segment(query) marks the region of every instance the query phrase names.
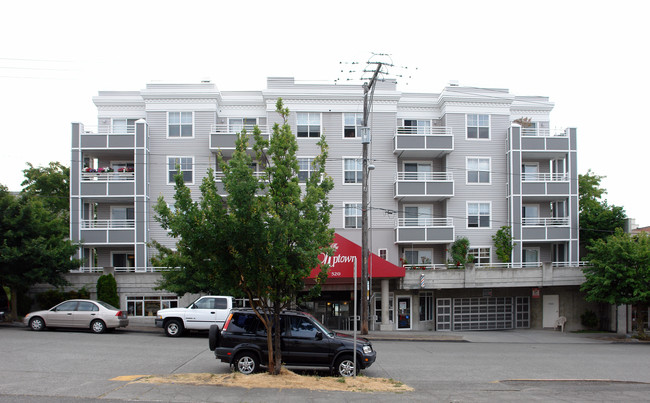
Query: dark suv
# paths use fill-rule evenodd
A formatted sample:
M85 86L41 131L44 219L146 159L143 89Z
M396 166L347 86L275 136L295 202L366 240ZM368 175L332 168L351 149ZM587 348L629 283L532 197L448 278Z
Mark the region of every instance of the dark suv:
M329 368L336 374L342 376L354 376L354 342L352 336L330 331L316 319L308 313L296 311L283 311L281 318L281 343L283 364L290 366L315 367ZM215 324L210 328L209 339L210 350L214 351L217 359L235 366L238 371L244 374L250 374L256 371L260 365L266 365L268 360L267 335L265 328L252 309L233 309L227 319L222 331ZM367 339L358 338L356 352L357 373L362 369L369 367L376 360L376 353Z

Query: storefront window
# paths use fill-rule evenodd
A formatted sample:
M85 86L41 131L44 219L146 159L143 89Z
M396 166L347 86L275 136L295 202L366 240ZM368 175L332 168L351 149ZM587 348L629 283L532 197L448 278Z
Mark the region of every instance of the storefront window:
M129 296L127 299L127 308L129 316L156 316L158 309L173 308L178 307L178 297L174 296Z

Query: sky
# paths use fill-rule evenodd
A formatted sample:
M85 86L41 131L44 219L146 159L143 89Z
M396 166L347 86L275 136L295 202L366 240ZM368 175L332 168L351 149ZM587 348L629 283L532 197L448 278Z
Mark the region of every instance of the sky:
M452 79L466 86L509 89L515 95L547 95L556 106L551 114L551 128L577 127L579 173L590 171L602 177L608 203L622 206L639 226L650 226L648 163L650 139L650 124L636 125L634 116L648 116L650 109L650 58L648 54L650 1L462 1L281 1L171 1L163 0L4 1L0 7L0 127L0 183L12 190L20 190L27 161L42 167L55 160L70 166L71 121L95 126L97 113L91 97L104 90L138 90L153 82L195 83L209 78L221 90L262 90L268 76L292 76L298 81L331 83L346 76L340 74L341 62L366 62L374 52L390 54L398 72L412 77L398 80L398 91L439 93Z

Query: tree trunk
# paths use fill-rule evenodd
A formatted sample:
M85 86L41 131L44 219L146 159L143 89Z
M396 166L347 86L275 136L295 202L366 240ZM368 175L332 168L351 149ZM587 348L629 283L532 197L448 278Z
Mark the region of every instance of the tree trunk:
M265 325L267 333L267 339L268 361L268 370L269 374L273 374L274 368L275 367L273 341L273 333L274 333L272 324L265 321Z
M643 339L647 338L644 330L646 321L646 318L648 307L646 304L638 304L637 307L637 330L639 337L639 338Z
M274 355L274 362L275 364L272 370L271 374L276 375L280 374L282 360L281 349L281 307L279 303L275 301L274 306L274 313L273 317L274 323L274 345L273 349Z

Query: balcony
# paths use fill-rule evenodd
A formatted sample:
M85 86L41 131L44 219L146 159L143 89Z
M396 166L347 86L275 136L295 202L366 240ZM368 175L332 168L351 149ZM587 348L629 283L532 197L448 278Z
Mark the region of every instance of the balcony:
M88 197L93 196L134 196L135 192L135 180L134 172L92 172L92 170L81 173L80 180L80 195Z
M453 151L454 147L454 140L451 127L424 127L402 126L397 128L394 138L394 154L401 158L438 158Z
M100 149L104 148L115 149L131 149L135 147L135 125L120 126L120 127L109 125L102 125L95 127L85 126L80 138L80 147L83 149Z
M396 243L400 244L411 244L415 243L424 244L444 244L454 242L454 230L452 218L434 218L418 217L416 218L398 218L396 221Z
M452 172L397 172L395 179L395 198L400 200L404 199L415 202L421 201L426 202L443 200L454 196L454 185Z
M116 219L112 220L82 220L80 237L82 242L87 245L118 244L131 244L135 242L135 221L132 219L123 219L119 220Z
M253 133L254 126L247 125L243 126L236 126L223 124L211 125L209 141L209 147L212 152L221 152L224 157L231 157L235 149L235 144L237 139L237 135L244 129L245 129L249 138L249 149L252 149L252 145L254 144ZM270 138L268 126L264 125L257 125L261 132L262 137L266 140Z
M532 217L526 217L522 219L522 241L557 241L570 240L571 238L570 217L554 217L550 218Z
M521 128L521 151L531 157L536 157L555 152L556 153L564 154L568 152L572 149L568 132L552 133L549 129L533 128Z
M522 176L522 196L533 196L542 198L547 197L566 196L570 194L570 179L568 174L564 173L559 174L543 173L524 173Z

